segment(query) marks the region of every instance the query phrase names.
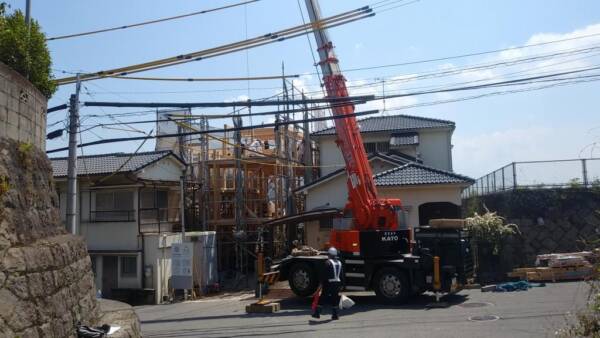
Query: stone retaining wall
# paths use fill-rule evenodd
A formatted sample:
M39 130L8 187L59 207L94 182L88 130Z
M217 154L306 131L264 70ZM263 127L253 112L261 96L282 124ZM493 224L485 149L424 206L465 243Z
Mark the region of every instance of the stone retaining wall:
M61 225L57 209L58 197L52 185L51 168L45 153L33 146L4 138L0 138L0 337L69 337L74 335L74 328L77 322L95 324L100 316L96 298L90 259L83 238L68 234Z
M590 248L583 241L591 241L600 238L600 189L527 189L504 192L469 199L463 202L464 215L471 216L474 211L484 212L483 205L492 211L496 211L510 223L514 223L519 226L521 234L509 238L503 246L498 269L500 273L504 273L516 267L533 266L537 254L569 252L578 251Z

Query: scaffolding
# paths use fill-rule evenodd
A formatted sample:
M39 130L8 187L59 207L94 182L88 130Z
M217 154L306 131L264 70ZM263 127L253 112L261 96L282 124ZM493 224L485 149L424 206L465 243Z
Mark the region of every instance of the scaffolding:
M242 119L233 112L230 117L232 125L224 124L222 133L205 133L194 139L176 140L180 155L189 160L185 191L186 231L216 231L219 270L222 278L237 280L236 287L243 286L240 281L248 283L247 277L254 271L255 255L258 246L264 247L264 243L269 243L267 250L272 258L290 250L291 241L298 236L294 228L283 225L266 229L263 224L275 219L292 215L303 210L304 201L296 199L293 191L316 175L314 146L310 140L308 123L294 123L292 111L297 112L297 108L287 105L279 107L280 113L275 115L275 122L283 123L274 128L254 128L246 130L236 129L242 126ZM173 123L179 131L208 131L219 126L209 124L213 115L193 115L189 113L162 123ZM285 82L283 100L290 100ZM304 120L308 116L308 106L304 104L299 107L307 110L303 114Z

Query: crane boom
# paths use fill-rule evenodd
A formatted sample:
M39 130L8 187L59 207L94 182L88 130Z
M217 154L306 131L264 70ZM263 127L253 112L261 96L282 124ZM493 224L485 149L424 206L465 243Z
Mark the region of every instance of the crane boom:
M348 196L348 200L345 211L352 214L354 230L395 230L398 226L397 212L400 207L400 199L379 199L372 172L364 146L356 118L350 115L349 117L335 120L335 126L337 137L336 142L341 152L346 165ZM320 59L319 64L323 74L323 79L328 97L337 99L349 96L345 82L331 41L326 30L320 27L321 18L318 0L305 0L311 22L314 28L314 34ZM349 101L347 105L337 104L331 108L334 115L339 116L354 113L354 105ZM332 233L332 245L336 242L334 237ZM357 237L350 235L351 239ZM339 235L337 237L342 240Z

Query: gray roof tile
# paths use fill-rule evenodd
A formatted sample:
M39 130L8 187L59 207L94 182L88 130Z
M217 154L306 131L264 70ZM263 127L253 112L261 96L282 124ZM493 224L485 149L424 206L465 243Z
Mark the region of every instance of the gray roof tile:
M150 152L141 152L136 154L126 153L118 153L102 154L78 157L77 164L77 175L88 175L109 174L117 171L121 173L126 172L132 172L140 169L169 155L175 155L170 151L154 151ZM67 163L68 159L66 157L62 158L50 158L53 170L53 177L63 177L67 176Z
M474 182L472 178L447 171L430 167L417 162L411 161L394 154L387 154L377 153L369 156L369 160L377 158L383 159L395 163L398 167L374 175L374 178L376 186L395 186L408 185L431 184L458 184L463 183L470 184ZM296 189L296 192L315 186L328 179L344 173L346 168L341 168Z
M392 116L379 116L366 118L358 121L359 126L362 133L385 131L410 131L422 129L454 127L455 123L451 121L407 115L394 115ZM336 130L332 127L313 133L314 136L329 135L334 135Z
M412 162L374 175L374 179L377 186L395 186L410 185L433 184L454 184L467 183L469 184L475 182L472 178L447 171L427 166L419 163Z

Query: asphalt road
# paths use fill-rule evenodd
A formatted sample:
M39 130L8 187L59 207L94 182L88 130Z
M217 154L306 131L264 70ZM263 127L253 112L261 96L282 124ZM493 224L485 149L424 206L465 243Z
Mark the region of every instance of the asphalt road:
M255 301L248 295L242 295L207 299L174 304L136 307L136 311L140 318L144 337L246 337L263 336L308 337L530 337L553 337L556 330L564 326L570 314L584 306L588 288L584 282L554 283L520 292L498 293L483 293L478 290L466 290L447 299L450 304L448 308L426 308L433 298L429 296L420 296L401 306L384 306L377 304L375 297L368 293L347 293L357 304L351 309L342 311L340 320L332 321L327 313L318 321L309 317L310 300L293 298L282 301L282 310L274 314L245 314L245 305ZM478 322L471 320L473 316L487 316L495 319Z

